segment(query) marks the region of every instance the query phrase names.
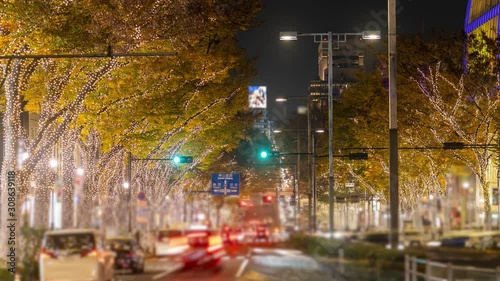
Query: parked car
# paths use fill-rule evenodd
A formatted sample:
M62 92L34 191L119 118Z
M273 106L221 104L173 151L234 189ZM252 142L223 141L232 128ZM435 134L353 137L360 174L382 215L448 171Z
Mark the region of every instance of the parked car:
M39 265L40 281L73 280L76 276L81 280L103 281L108 280L112 280L114 276L114 252L105 249L103 238L100 237L95 230L89 229L68 229L66 230L58 230L46 232L43 239L41 251L39 257Z
M186 237L188 238L189 248L185 253L181 254L182 260L185 269L195 267L208 267L219 271L221 258L226 255L221 234L218 230L188 230L186 233Z
M389 242L389 235L388 231L370 231L363 233L361 236L361 240L365 242L377 244L387 245Z
M333 233L333 237L334 239L343 240L347 242L350 241L358 240L359 238L360 233L355 231L336 231ZM324 237L328 238L332 236L331 235L330 233L324 233L323 236Z
M470 248L481 250L490 249L496 249L500 248L500 231L487 231L469 230L464 231L456 231L450 232L444 235L441 239L440 247Z
M426 235L422 232L415 230L404 230L400 235L400 240L402 244L405 248L423 247L426 246L427 242L429 241L430 237Z
M138 244L135 240L127 237L116 237L112 238L108 238L106 242L107 248L115 253L115 270L129 270L133 273L140 273L144 272L144 266L145 254L142 248Z
M223 241L223 243L227 245L238 244L242 243L244 239L244 234L241 229L242 228L232 228L226 226L222 228L222 233L221 233Z
M410 247L422 247L426 245L428 239L423 233L415 230L405 230L399 233L399 244L397 248L402 249ZM366 242L385 245L388 249L390 243L389 236L389 232L385 230L379 231L371 231L361 234L361 240Z
M155 243L155 254L157 257L166 256L171 256L178 255L184 252L189 249L188 239L186 235L186 230L175 230L167 229L159 231L157 239Z

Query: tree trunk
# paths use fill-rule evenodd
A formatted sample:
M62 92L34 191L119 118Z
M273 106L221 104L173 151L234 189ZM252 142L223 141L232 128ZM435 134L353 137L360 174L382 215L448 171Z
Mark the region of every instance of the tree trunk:
M3 117L3 134L4 138L3 157L0 180L0 202L2 202L0 210L0 256L5 258L11 245L8 245L7 239L10 235L8 227L9 223L8 218L14 219L9 211L7 202L9 197L8 188L8 175L16 172L16 159L17 145L19 140L19 136L21 128L20 123L20 101L18 88L21 65L20 60L15 60L9 73L4 83L5 95L5 109ZM9 179L15 186L15 192L16 204L14 213L16 218L20 219L23 196L23 186L18 186L15 175ZM15 232L13 232L15 238L18 237L19 222L12 221L16 224ZM16 245L19 242L15 241Z
M484 200L484 229L487 230L491 230L492 221L491 218L491 210L489 184L487 180L486 181L485 172L481 170L481 176L479 176L480 185L482 193Z

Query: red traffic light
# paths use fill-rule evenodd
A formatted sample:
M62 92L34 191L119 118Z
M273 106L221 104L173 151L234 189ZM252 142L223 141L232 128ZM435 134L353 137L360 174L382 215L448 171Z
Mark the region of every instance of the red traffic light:
M271 203L272 201L272 199L273 197L269 195L265 196L264 195L262 199L264 203Z

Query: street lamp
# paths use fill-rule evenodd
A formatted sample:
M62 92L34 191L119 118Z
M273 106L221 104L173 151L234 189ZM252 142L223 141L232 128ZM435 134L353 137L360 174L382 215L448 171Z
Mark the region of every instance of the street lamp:
M324 133L325 130L319 128L314 130L314 131L311 135L312 139L311 143L312 147L312 177L313 181L312 196L313 200L312 205L313 209L312 218L312 231L315 233L317 230L317 192L316 171L316 154L315 147L316 139L315 137L316 133Z
M306 97L278 97L275 101L279 103L286 102L289 100L307 100L307 130L308 152L308 161L309 165L308 178L308 190L309 196L308 194L309 201L308 199L309 209L308 214L309 228L312 229L312 223L311 200L312 189L311 166L311 112L311 100L310 95ZM297 171L298 182L300 182L300 154L297 154ZM299 197L297 205L297 211L300 215L300 199L299 184L297 184L297 193ZM300 139L298 136L297 152L300 152Z
M275 101L279 103L286 102L289 100L307 100L307 130L308 152L307 151L309 167L308 176L308 203L309 207L308 214L309 229L312 230L314 225L313 221L314 219L312 208L313 188L313 181L315 181L315 177L313 169L314 165L312 165L313 161L311 157L312 153L312 144L311 139L312 133L311 128L312 124L311 111L311 104L314 100L318 100L328 98L328 95L317 95L313 97L309 96L305 97L277 97ZM297 163L299 163L297 169L299 170L298 175L298 179L300 174L300 152L297 156ZM321 133L325 130L321 129L316 129L316 133ZM298 153L300 149L300 144L298 141L297 146ZM298 211L300 214L300 204L298 204ZM274 131L277 133L282 131L279 129ZM299 195L299 188L297 185L297 192Z
M52 186L51 199L51 223L50 227L52 231L53 230L55 229L55 206L56 202L55 193L55 182L53 188ZM58 162L56 159L52 159L49 161L49 165L54 173L57 181L57 170Z
M280 32L280 40L287 40L285 41L296 40L300 36L314 36L314 43L323 43L326 36L328 47L328 120L329 142L329 230L332 234L334 230L334 199L334 185L333 162L333 114L332 110L333 106L333 47L332 40L337 43L335 49L340 49L340 43L345 43L348 36L360 36L364 39L372 40L375 39L380 39L380 31L364 31L360 33L334 33L330 32L326 33L299 33L295 31L289 31L285 32Z
M461 194L463 198L461 198L462 200L462 208L461 221L461 225L460 225L462 229L467 226L467 224L469 220L469 210L468 206L469 194L469 188L470 186L468 181L466 181L462 183L463 190L460 190L459 194Z
M77 168L75 177L74 182L74 189L73 216L73 227L76 228L78 227L78 208L80 197L83 191L84 179L84 170L81 168Z

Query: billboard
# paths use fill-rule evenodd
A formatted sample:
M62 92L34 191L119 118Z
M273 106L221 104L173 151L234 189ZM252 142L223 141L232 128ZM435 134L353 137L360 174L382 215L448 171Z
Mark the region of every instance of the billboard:
M248 87L249 91L249 108L266 108L267 106L267 87L265 86L250 86Z

